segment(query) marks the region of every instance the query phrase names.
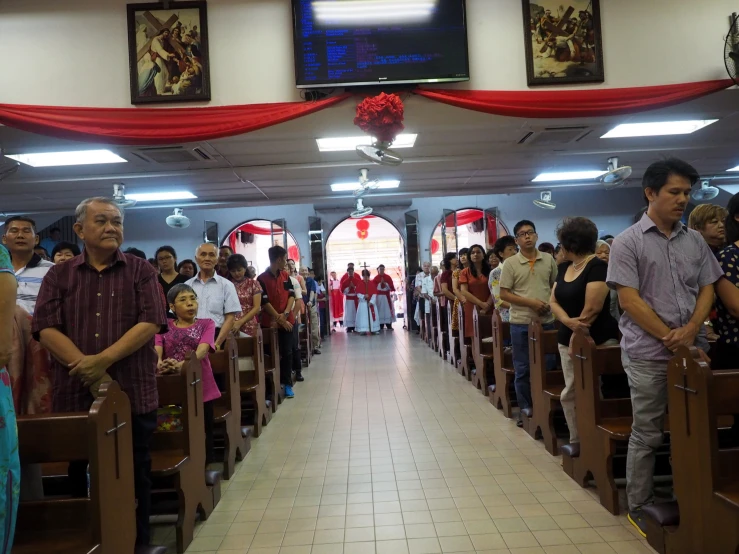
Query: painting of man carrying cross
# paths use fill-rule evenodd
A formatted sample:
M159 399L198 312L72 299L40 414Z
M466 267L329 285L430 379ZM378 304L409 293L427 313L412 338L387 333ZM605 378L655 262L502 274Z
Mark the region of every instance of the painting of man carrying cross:
M523 0L528 85L567 84L604 81L604 74L600 19L599 0L570 0L563 3L559 0Z

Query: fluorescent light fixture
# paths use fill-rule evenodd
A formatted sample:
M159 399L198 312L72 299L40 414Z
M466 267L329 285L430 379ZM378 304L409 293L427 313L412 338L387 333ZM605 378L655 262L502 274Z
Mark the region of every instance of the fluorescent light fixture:
M42 167L65 166L116 163L124 163L128 161L109 150L79 150L81 151L59 152L35 153L12 155L5 156L27 165L34 167Z
M690 134L718 121L718 119L710 119L708 120L691 120L679 121L639 123L623 124L619 125L600 138L607 138L640 137L675 135Z
M362 136L327 138L320 138L316 139L317 144L320 152L353 151L357 146L372 145L376 139L367 135ZM416 134L403 133L398 135L392 145L392 149L403 148L410 148L414 146L418 135Z
M198 198L197 196L188 191L175 191L171 192L140 193L128 193L125 195L127 200L133 200L141 202L154 201L181 200Z
M595 179L606 173L608 171L600 170L589 170L585 171L553 172L541 173L531 181L534 182L546 182L567 181L590 180Z
M739 172L739 165L737 166L736 166L725 171L730 172Z
M311 2L311 7L316 21L323 24L339 24L360 22L364 25L393 24L429 21L435 11L438 0L342 0L342 2L319 0Z
M350 192L362 188L358 182L352 182L350 183L340 183L332 184L331 188L333 192ZM397 180L387 180L385 181L380 181L377 189L389 189L398 188L400 182Z

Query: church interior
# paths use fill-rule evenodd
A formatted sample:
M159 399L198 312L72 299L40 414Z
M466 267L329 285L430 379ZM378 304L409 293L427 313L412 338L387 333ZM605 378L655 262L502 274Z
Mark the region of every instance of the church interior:
M0 78L0 236L0 384L0 515L0 554L447 554L739 554L739 331L739 286L732 263L739 263L739 23L736 2L676 0L169 0L135 3L125 0L0 0L0 45L6 53ZM170 342L189 333L192 344L170 359ZM534 279L542 280L545 292L532 298ZM191 335L207 320L208 336Z

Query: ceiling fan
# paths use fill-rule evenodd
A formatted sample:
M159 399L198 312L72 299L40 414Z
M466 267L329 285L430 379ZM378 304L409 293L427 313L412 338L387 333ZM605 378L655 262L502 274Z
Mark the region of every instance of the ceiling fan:
M628 166L619 166L619 157L612 157L607 159L607 165L608 171L599 177L599 181L604 185L605 190L612 190L619 187L625 183L632 173L632 167Z
M125 185L121 183L114 183L113 186L114 189L113 200L119 207L119 208L123 209L134 206L137 202L134 200L130 200L126 199L125 194Z
M357 154L362 158L376 164L388 166L399 166L403 161L403 157L389 148L390 144L388 143L376 142L371 145L361 145L356 147Z
M710 185L710 181L706 179L701 181L701 188L694 190L691 194L691 198L698 202L706 202L711 200L717 197L720 192L718 188Z
M166 222L169 227L182 229L189 227L190 223L190 219L183 214L183 210L179 208L175 208L172 214L166 217Z
M374 210L370 207L364 207L362 199L358 198L356 202L355 210L351 212L350 217L355 219L359 219L371 214Z
M356 198L360 198L364 196L374 190L377 189L380 183L378 179L370 180L368 176L369 169L365 168L360 169L359 182L360 187L354 190L353 194Z
M552 200L552 191L542 191L540 195L540 199L532 201L535 205L540 208L545 209L552 210L556 208L556 204Z

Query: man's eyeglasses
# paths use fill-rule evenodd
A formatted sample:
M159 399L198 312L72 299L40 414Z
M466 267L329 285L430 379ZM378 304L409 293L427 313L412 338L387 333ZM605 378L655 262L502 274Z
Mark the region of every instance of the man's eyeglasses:
M525 231L518 233L515 238L525 238L530 236L532 237L536 235L536 231Z

